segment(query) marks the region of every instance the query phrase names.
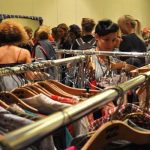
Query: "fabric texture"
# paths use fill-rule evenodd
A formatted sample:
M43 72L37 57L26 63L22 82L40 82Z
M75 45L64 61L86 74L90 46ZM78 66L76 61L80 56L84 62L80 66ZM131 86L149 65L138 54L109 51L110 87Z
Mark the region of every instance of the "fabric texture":
M36 96L24 99L22 100L29 105L30 105L35 108L39 110L40 113L46 114L48 115L57 111L61 110L70 106L71 106L71 105L63 103L58 102L53 100L47 96L43 94L40 94L36 95Z

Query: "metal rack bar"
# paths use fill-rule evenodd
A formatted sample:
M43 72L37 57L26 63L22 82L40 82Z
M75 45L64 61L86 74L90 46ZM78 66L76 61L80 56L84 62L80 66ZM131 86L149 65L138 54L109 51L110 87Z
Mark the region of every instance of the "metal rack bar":
M150 53L146 52L145 53L137 52L128 52L112 51L108 52L110 51L95 51L95 49L87 50L63 50L59 49L61 50L56 50L56 53L59 53L57 54L62 53L68 54L83 55L95 55L93 54L98 55L112 56L116 56L120 57L118 56L129 57L146 57L150 56Z
M92 97L78 104L58 112L32 124L12 132L8 134L2 139L0 140L0 144L4 150L17 150L22 148L31 144L37 140L43 137L49 133L50 133L59 127L60 127L78 119L79 119L97 108L100 108L106 104L119 95L119 92L113 88L112 89L108 89L103 92ZM148 72L144 74L146 75L140 75L128 81L118 85L117 87L121 89L123 93L139 85L145 81L147 76L150 76L150 72Z
M55 60L45 60L37 62L27 64L19 65L14 67L10 67L0 68L0 76L8 75L12 74L23 73L27 71L32 70L32 71L34 70L36 71L38 69L42 69L46 67L53 66L55 66L67 63L69 62L78 61L85 59L85 56L81 55L80 56L76 56L68 58L66 58Z

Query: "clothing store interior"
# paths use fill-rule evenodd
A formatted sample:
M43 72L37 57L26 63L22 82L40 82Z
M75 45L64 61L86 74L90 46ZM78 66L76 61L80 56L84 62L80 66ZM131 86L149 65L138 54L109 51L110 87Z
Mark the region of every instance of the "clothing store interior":
M145 0L68 0L5 0L0 2L0 150L150 150L150 14L149 12L150 0Z

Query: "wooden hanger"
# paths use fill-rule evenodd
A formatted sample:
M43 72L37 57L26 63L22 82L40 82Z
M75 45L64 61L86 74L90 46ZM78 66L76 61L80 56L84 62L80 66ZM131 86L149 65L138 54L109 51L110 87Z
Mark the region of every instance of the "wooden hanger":
M17 88L11 91L11 93L12 93L18 97L22 99L25 98L29 98L35 96L36 94L29 90L22 87L18 87L20 88Z
M32 85L28 85L24 88L31 89L32 92L33 90L36 94L36 95L41 93L48 96L51 95L49 93L45 91L41 88L37 86L35 85L37 84L30 84Z
M34 86L38 87L39 88L47 94L50 95L52 95L52 93L43 87L39 84L38 83L37 81L35 84L34 82Z
M40 93L38 93L34 90L28 86L24 86L21 88L24 88L28 90L36 95L38 94Z
M52 94L64 97L71 98L74 96L76 96L71 94L70 94L64 91L57 86L52 83L46 82L47 81L45 81L38 82L39 85L46 89L46 90L51 92Z
M60 89L70 94L78 96L82 96L84 92L85 94L86 90L87 89L80 89L72 87L70 87L59 82L55 80L47 80L47 82L51 83L52 85L52 83ZM94 95L100 92L97 90L92 90L90 89L89 93L90 91L90 95Z
M129 72L132 74L132 76L136 76L140 74L140 73L144 73L150 71L150 65L148 65L138 68L135 69Z
M20 98L15 95L15 91L14 93L12 92L7 92L9 91L5 92L0 92L0 99L6 103L8 105L15 104L13 103L17 104L22 107L29 110L34 112L38 112L38 110L34 108L23 102Z
M97 130L96 131L93 135L83 147L81 150L102 150L103 147L109 143L116 140L126 140L136 144L150 144L150 131L148 132L147 130L146 132L140 131L130 127L130 126L121 121L111 121L106 123Z
M136 91L136 93L139 97L146 89L146 85L144 85L140 86Z
M1 106L6 109L9 108L9 104L8 106L4 101L0 100L0 106Z
M129 64L125 62L111 62L111 68L114 69L122 69L123 68L127 70L127 71L131 71L137 69L137 67L133 65Z

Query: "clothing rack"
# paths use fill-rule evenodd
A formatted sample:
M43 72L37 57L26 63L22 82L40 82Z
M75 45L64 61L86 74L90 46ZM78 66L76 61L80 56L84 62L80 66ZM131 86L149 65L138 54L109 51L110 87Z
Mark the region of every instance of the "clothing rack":
M150 57L150 53L148 52L143 53L139 52L128 52L112 51L95 51L95 49L85 50L68 50L58 49L57 48L56 53L60 54L59 53L71 54L78 55L95 55L93 54L98 55L113 56L117 57L116 56L131 57Z
M134 88L142 83L147 80L150 76L150 71L146 73L138 76L128 81L113 87L109 89L105 90L101 93L94 96L78 104L57 112L41 120L17 130L7 134L4 138L0 140L0 150L17 150L22 148L26 146L28 146L37 140L52 132L56 129L62 126L77 120L91 112L97 108L101 108L106 104L111 101L115 98L119 96L121 96L127 91Z
M0 76L10 75L12 74L16 74L23 73L27 71L37 71L35 70L46 68L44 67L56 66L70 62L79 61L85 59L85 56L81 55L80 56L76 56L68 58L66 58L55 60L45 60L37 62L30 63L26 64L19 65L14 67L10 67L0 68Z

